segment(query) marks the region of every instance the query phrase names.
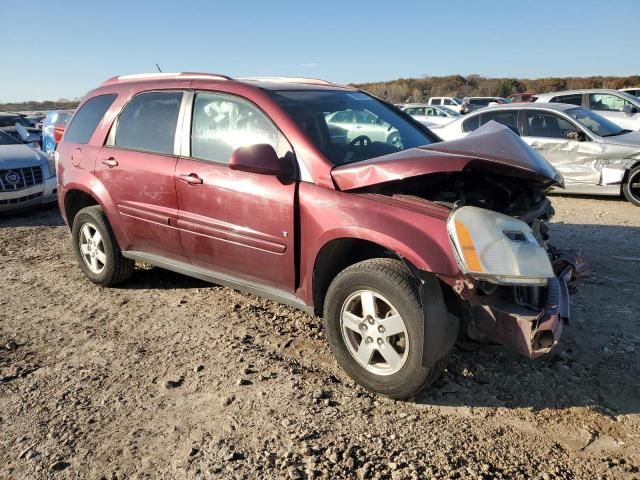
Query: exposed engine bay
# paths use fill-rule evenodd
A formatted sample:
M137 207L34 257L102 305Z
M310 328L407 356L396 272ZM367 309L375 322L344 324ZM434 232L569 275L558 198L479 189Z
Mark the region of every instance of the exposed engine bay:
M520 285L502 285L482 280L451 285L462 300L455 313L461 318L461 333L463 338L484 342L494 341L510 345L528 356L535 357L551 349L560 335L562 324L569 321L568 302L559 300L561 296L566 297L577 278L586 274L588 270L581 253L559 249L551 244L548 224L555 212L546 194L548 186L528 179L469 169L461 172L443 172L367 187L368 192L400 199L407 198L427 200L454 210L467 206L477 207L517 218L528 224L538 242L546 251L557 278L551 278L546 286Z

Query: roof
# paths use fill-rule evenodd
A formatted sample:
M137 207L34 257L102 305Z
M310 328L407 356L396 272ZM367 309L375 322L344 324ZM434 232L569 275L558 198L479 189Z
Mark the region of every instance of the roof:
M567 90L552 92L538 94L539 98L544 97L562 95L572 94L595 93L619 93L619 90L611 89L598 89L595 88L591 89L581 89Z
M488 110L507 109L543 109L559 111L565 112L564 111L574 108L580 108L580 106L573 104L556 103L538 102L532 102L528 103L511 103L488 106L474 111L471 113L474 114L484 112ZM462 118L468 118L468 116Z
M189 72L172 73L166 72L156 72L152 73L146 73L111 77L101 84L101 86L122 84L125 83L142 83L150 81L160 81L165 80L169 81L180 80L209 80L219 82L236 82L248 84L265 89L273 90L296 89L308 89L311 85L315 88L346 89L350 88L334 84L328 81L314 78L296 77L247 77L233 78L223 74L211 73Z
M412 107L439 107L439 105L432 105L427 103L421 102L418 102L414 103L407 103L399 104L395 105L401 107L399 108Z

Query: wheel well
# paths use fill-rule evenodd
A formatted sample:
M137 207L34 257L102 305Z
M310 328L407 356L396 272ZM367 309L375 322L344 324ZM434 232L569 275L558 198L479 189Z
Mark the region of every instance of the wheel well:
M329 286L334 278L344 269L358 262L374 258L390 258L401 259L396 253L380 245L366 240L350 238L343 238L333 240L324 245L316 257L313 274L313 297L314 311L316 315L322 315L325 296Z
M73 224L73 221L77 213L82 209L86 207L99 204L92 196L81 190L71 190L66 194L64 202L65 213L69 227L71 228Z

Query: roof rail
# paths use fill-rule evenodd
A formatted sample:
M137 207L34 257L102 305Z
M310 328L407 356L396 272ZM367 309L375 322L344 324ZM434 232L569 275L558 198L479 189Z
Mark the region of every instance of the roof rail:
M113 84L125 81L131 81L149 79L177 78L194 79L232 80L232 78L228 76L220 74L208 73L182 72L177 73L159 72L155 72L153 73L131 74L132 75L115 76L106 80L102 85L106 85Z
M297 77L243 77L241 78L237 78L237 80L244 81L259 81L263 82L284 83L301 83L305 84L328 85L334 85L333 83L325 80L313 78Z

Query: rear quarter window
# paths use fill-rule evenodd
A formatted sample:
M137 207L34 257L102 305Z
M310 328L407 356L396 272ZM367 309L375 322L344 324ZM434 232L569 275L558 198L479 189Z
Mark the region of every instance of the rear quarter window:
M470 132L475 130L479 127L480 123L480 116L476 115L464 121L462 125L462 130L465 132Z
M87 144L91 138L97 126L117 96L116 94L107 94L105 95L99 95L88 100L81 106L68 127L64 136L64 141L81 144Z
M582 94L572 94L570 95L565 95L557 96L551 99L551 102L558 103L575 104L573 105L582 106Z

